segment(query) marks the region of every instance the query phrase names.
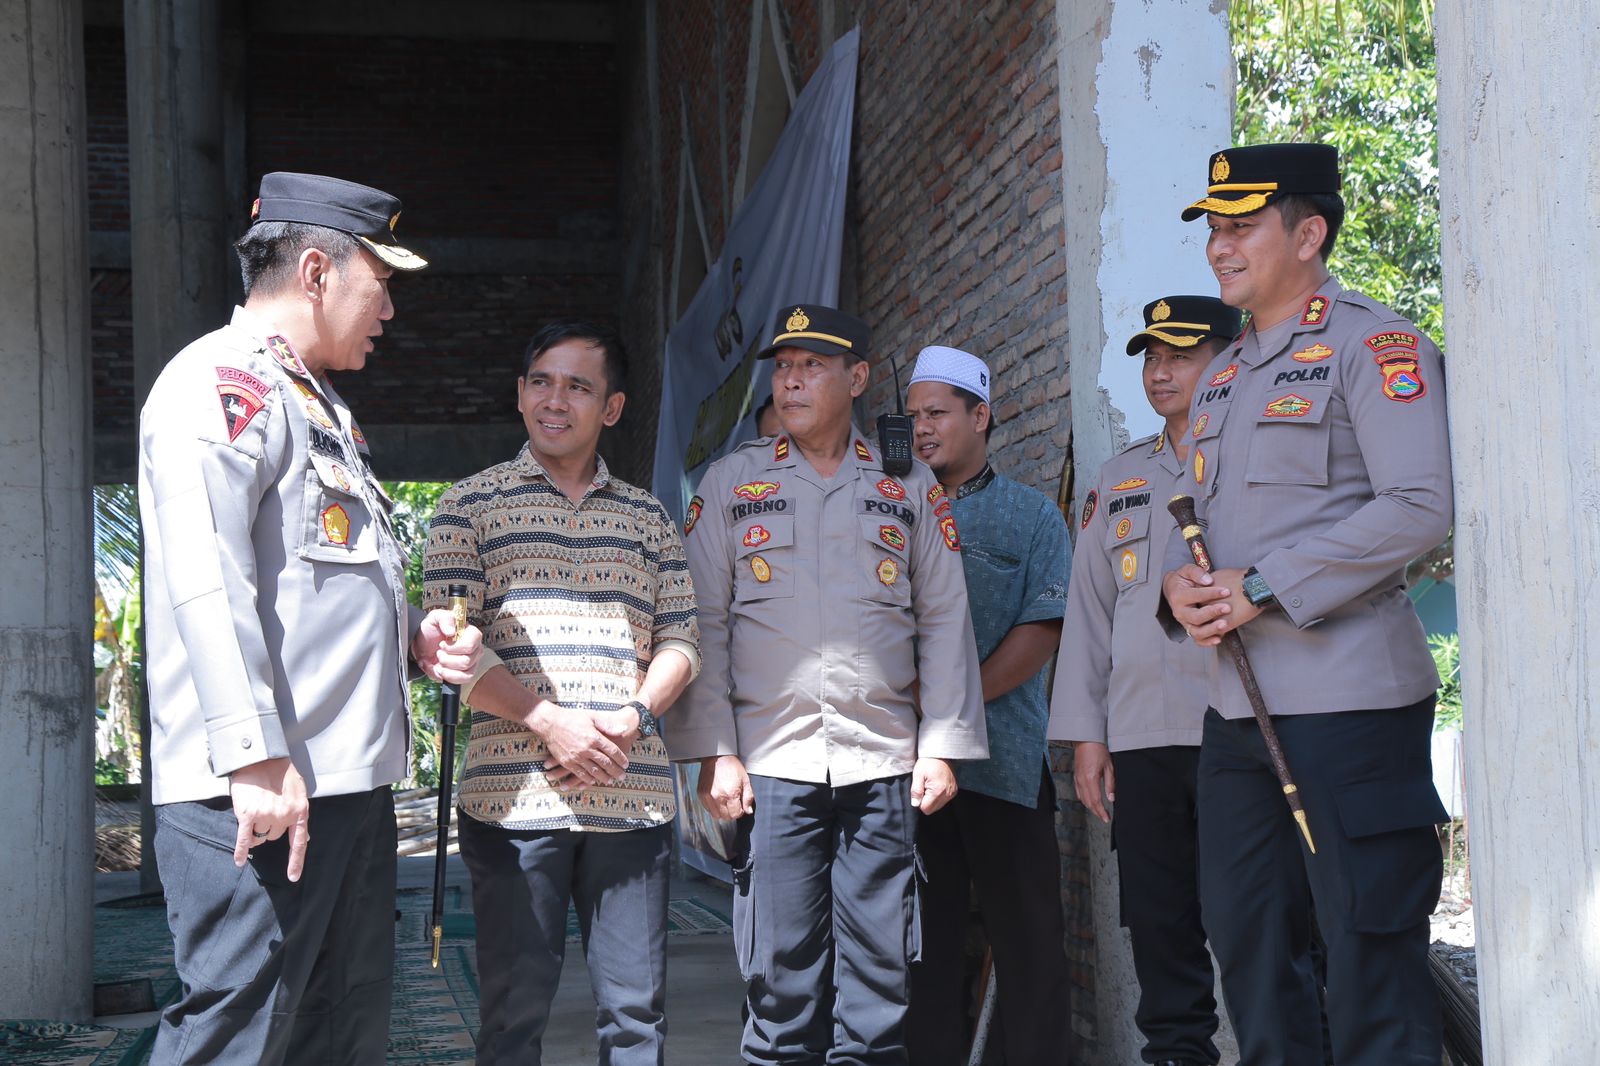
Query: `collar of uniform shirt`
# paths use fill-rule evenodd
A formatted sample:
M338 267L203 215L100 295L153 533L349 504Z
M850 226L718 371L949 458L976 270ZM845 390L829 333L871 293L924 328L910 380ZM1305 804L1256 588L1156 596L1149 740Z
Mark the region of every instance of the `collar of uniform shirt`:
M954 495L955 499L959 500L982 490L990 484L996 476L991 465L986 462L980 473L957 488Z

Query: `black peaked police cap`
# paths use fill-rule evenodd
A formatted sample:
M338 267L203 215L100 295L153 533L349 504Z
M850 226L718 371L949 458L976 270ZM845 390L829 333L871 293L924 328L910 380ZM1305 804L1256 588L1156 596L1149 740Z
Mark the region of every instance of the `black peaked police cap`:
M1235 147L1216 152L1209 159L1207 195L1183 210L1182 221L1191 221L1207 213L1236 217L1250 214L1265 208L1276 197L1294 194L1337 194L1341 187L1337 149L1332 145L1309 143L1286 143Z
M1190 348L1209 338L1217 338L1227 342L1237 336L1241 328L1241 312L1214 297L1193 295L1171 295L1146 304L1143 310L1144 328L1132 336L1126 346L1127 355L1135 355L1143 351L1152 340L1159 340L1178 348Z
M779 348L798 347L823 355L853 354L862 359L868 358L871 334L866 324L856 317L823 305L799 303L784 305L775 316L774 335L768 346L757 354L758 359L771 358Z
M321 226L348 233L382 261L397 270L420 270L428 265L426 260L398 244L394 233L401 211L401 200L374 188L327 176L287 172L273 172L263 176L251 213L252 225L265 222L291 222Z

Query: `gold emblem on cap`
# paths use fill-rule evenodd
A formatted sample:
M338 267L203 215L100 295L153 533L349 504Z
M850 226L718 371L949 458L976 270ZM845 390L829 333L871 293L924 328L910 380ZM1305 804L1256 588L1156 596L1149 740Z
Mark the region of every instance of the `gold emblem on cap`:
M394 232L396 225L400 216L400 212L396 212L389 221L389 228L392 234Z
M1211 172L1212 183L1218 183L1226 181L1231 172L1231 167L1224 155L1219 153L1213 161Z
M1152 309L1151 316L1153 322L1161 322L1166 320L1171 317L1172 312L1170 307L1163 299Z
M801 308L797 307L786 321L786 330L790 332L804 331L809 328L811 321Z

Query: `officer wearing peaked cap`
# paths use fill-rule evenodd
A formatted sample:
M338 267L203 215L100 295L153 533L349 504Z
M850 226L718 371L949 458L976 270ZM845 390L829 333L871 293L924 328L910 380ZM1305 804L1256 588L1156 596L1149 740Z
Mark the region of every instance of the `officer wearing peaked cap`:
M408 772L408 674L412 663L437 680L466 682L479 655L479 632L457 634L447 611L424 615L405 602L406 555L389 524L390 503L370 465L369 445L327 372L360 370L393 309L387 286L393 272L427 265L393 237L401 203L379 190L319 175L274 173L263 178L249 231L238 242L246 301L228 324L187 346L159 374L140 418L139 497L145 542L146 614L158 851L183 994L164 1011L151 1059L158 1062L379 1063L385 1060L392 977L395 816L389 786Z
M700 613L702 671L684 695L666 739L672 759L700 761L700 797L716 817L738 820L735 859L735 939L740 969L750 985L742 1053L748 1063L906 1063L907 968L919 949L913 851L914 820L947 804L957 788L948 760L981 758L988 754L979 676L955 521L938 482L920 463L903 477L886 474L879 452L851 422L851 402L867 387L870 334L862 321L832 308L802 303L783 306L763 358L774 359L773 392L783 432L748 444L709 467L690 506L685 542Z
M1145 1038L1144 1061L1163 1064L1218 1063L1215 982L1198 895L1196 781L1210 652L1169 641L1154 616L1162 564L1173 523L1164 506L1174 494L1188 491L1189 406L1198 381L1214 355L1240 332L1240 313L1212 296L1171 295L1145 304L1142 328L1127 341L1127 354L1142 356L1146 398L1166 423L1159 434L1134 441L1104 465L1082 511L1051 708L1049 737L1073 743L1076 795L1093 814L1114 826L1123 925L1128 929L1140 995L1135 1020Z
M1209 159L1207 195L1185 209L1184 218L1207 217L1207 254L1226 304L1251 312L1250 325L1206 368L1192 401L1188 484L1204 523L1215 575L1186 564L1182 540L1173 535L1163 589L1172 634L1212 648L1226 630L1239 629L1309 818L1316 854L1300 841L1233 665L1213 661L1198 776L1201 888L1206 923L1246 1065L1321 1066L1323 1055L1309 948L1308 882L1327 952L1327 1011L1333 1059L1343 1066L1437 1064L1440 1054L1440 1011L1427 965L1429 915L1437 901L1443 864L1434 825L1447 817L1431 784L1430 741L1437 676L1421 626L1406 594L1406 565L1445 538L1453 509L1441 353L1410 321L1330 277L1325 263L1343 219L1336 151L1327 145L1287 144L1230 148Z

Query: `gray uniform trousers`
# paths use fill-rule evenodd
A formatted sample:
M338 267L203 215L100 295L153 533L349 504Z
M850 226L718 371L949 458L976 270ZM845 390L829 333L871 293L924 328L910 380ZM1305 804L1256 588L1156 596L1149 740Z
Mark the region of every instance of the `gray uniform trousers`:
M914 821L909 774L840 787L751 775L756 810L741 820L735 858L734 924L739 966L748 983L748 1016L741 1050L747 1062L767 1066L907 1064L904 1024L908 1000L908 965L921 953L915 874Z
M659 1066L664 1062L666 937L672 830L671 824L617 832L503 829L460 814L461 851L471 876L481 994L476 1062L481 1066L536 1066L542 1062L542 1043L564 959L569 899L575 905L596 1006L598 1061L603 1066Z
M310 800L310 840L301 881L287 881L288 836L256 846L243 869L233 864L237 822L229 799L164 804L158 807L156 845L182 990L180 999L164 1011L150 1059L151 1063L380 1064L386 1061L394 957L395 815L390 788Z

